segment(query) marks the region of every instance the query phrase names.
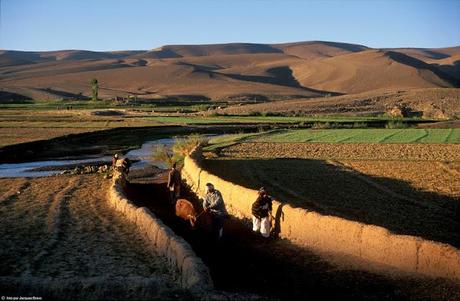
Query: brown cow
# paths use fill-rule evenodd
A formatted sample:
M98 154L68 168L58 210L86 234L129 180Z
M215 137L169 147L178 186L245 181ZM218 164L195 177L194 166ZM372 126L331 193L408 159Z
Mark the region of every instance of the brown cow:
M185 199L178 199L175 206L176 214L176 215L184 220L189 221L192 227L194 227L196 223L198 217L196 212L191 202Z
M211 216L203 211L197 214L196 210L191 202L185 199L178 199L175 208L176 212L176 216L177 216L186 221L190 222L191 225L194 229L196 225L197 226L206 231L210 231L212 222Z

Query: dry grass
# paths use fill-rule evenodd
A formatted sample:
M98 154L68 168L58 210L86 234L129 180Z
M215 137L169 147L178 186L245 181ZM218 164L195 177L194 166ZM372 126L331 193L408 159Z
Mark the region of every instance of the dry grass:
M190 154L194 148L200 145L203 146L207 144L209 140L202 135L197 134L193 134L188 136L186 137L188 138L178 138L175 142L172 149L174 153L178 155L183 158L184 157Z
M153 151L152 158L156 161L164 162L169 169L176 163L182 164L185 157L191 153L194 148L200 145L206 145L208 140L204 136L197 134L192 134L184 138L176 138L174 143L172 147L172 151L171 153L165 145L158 145Z

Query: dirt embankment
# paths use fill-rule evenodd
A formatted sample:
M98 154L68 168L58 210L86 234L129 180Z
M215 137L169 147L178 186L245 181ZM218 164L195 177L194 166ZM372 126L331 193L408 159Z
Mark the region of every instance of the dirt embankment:
M109 208L105 199L110 182L97 175L86 175L82 176L59 176L31 179L0 179L3 195L0 208L1 233L0 254L2 261L0 268L0 290L15 294L29 292L51 294L68 291L75 296L103 296L107 294L115 299L121 299L136 291L141 299L146 297L142 291L148 283L158 287L158 292L163 292L166 299L172 298L174 290L183 295L175 284L177 275L169 269L166 261L163 257L154 255L133 225L125 221L123 216ZM125 279L115 291L110 282L120 278ZM14 285L21 287L26 291L16 291ZM82 285L82 290L78 292L72 290ZM93 288L91 292L85 287L85 283ZM112 296L112 290L118 294Z

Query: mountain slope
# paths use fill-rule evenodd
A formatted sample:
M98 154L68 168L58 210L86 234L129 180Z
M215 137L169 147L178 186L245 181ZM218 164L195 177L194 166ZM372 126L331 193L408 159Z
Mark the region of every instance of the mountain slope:
M90 80L97 77L101 87L100 96L106 98L113 98L118 96L137 95L139 99L197 98L218 100L225 99L252 100L256 99L271 100L304 97L316 97L328 94L351 94L371 91L458 87L460 78L460 47L433 49L399 48L391 49L373 49L362 45L331 42L312 41L278 44L263 44L241 43L201 45L170 45L147 51L119 51L101 52L78 50L69 50L42 52L0 50L0 89L5 97L44 98L84 98L90 96Z
M446 87L454 87L458 84L455 79L432 66L419 60L403 54L391 51L373 50L364 51L330 58L326 59L300 63L293 67L294 75L302 85L321 90L326 90L349 94L375 90L392 89L401 89L403 90L417 88Z

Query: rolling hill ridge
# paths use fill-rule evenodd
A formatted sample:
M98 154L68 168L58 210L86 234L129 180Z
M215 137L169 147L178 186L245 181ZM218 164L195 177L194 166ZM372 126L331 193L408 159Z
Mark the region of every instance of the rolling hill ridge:
M447 48L431 49L409 48L375 49L363 45L318 41L277 44L263 44L241 43L201 45L168 45L151 50L115 51L101 52L81 50L67 50L42 52L1 50L0 55L0 99L37 99L88 98L90 94L89 81L96 77L100 83L100 97L108 99L133 95L139 100L180 98L189 99L252 101L257 100L278 100L361 93L375 91L391 91L430 88L456 88L460 86L460 46Z

